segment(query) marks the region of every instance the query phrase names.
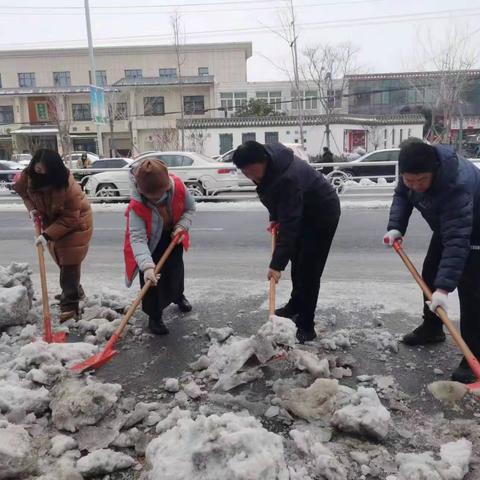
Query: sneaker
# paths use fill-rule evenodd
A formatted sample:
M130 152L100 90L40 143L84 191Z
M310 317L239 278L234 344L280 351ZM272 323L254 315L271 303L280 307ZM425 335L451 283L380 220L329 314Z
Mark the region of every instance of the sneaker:
M411 346L431 344L443 342L446 340L446 337L441 326L439 327L432 327L428 326L424 323L418 327L414 330L403 337L402 342L407 345Z
M184 313L188 313L188 312L192 311L192 306L185 296L182 296L181 300L178 303L177 301L177 306L178 306L180 311Z
M285 318L292 319L297 313L292 306L290 302L289 302L284 306L275 310L275 315L281 317Z
M169 333L168 329L164 323L160 314L160 317L149 317L149 323L148 325L150 332L156 335L165 335Z
M310 341L314 340L317 336L317 335L314 329L310 330L311 329L307 330L302 328L298 328L296 333L296 337L300 344L302 344L308 341Z
M473 383L477 381L476 377L468 364L465 358L463 358L458 367L454 371L451 376L451 380L465 384Z

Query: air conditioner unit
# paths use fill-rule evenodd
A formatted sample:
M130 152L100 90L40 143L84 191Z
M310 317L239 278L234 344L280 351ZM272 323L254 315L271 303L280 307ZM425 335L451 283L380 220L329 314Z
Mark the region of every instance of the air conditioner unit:
M85 129L85 131L90 131L90 127L86 126Z
M73 127L72 130L74 132L78 131L77 130L77 127Z

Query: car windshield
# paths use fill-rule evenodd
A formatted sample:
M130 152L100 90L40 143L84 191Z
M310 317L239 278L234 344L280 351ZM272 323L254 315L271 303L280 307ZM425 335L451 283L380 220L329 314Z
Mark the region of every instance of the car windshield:
M210 163L218 163L218 160L216 160L212 159L212 158L200 153L196 153L195 155Z

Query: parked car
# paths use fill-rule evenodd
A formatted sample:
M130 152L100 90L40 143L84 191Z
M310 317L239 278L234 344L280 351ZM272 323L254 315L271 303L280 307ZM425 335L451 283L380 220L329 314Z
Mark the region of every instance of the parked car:
M172 172L183 180L191 194L196 197L207 195L214 195L221 192L238 190L239 186L236 168L226 163L220 163L204 155L192 152L171 151L173 152L150 152L138 156L132 165L145 158L158 159L164 162ZM130 166L125 166L122 171L107 172L91 175L85 185L85 191L90 195L105 198L130 196L130 185L129 176Z
M17 163L23 167L27 166L30 162L33 156L29 153L23 153L21 154L12 154L11 159L11 161Z
M343 185L347 181L358 177L363 178L368 178L375 182L380 178L385 178L391 181L395 174L396 165L380 165L362 166L363 163L393 161L397 163L400 149L387 149L377 150L366 154L355 160L348 162L341 166L335 167L333 171L326 176L334 186L338 188Z
M16 175L23 170L24 167L16 162L12 161L2 160L0 162L0 171L3 173L0 173L0 190L8 189L12 190Z
M100 170L119 169L128 166L133 163L133 160L128 158L119 157L117 158L110 158L98 159L92 162L90 169L95 170L102 169ZM74 177L81 186L84 187L86 182L90 176L96 173L102 173L97 171L92 173L86 172L73 172ZM77 168L74 165L73 168Z

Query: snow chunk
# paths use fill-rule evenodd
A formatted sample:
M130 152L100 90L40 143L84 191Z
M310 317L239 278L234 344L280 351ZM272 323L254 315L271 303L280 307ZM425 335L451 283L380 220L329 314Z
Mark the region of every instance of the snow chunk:
M452 405L459 401L464 397L468 390L464 384L458 382L450 381L437 381L429 384L427 388L437 400L443 401Z
M71 437L61 434L56 436L51 439L51 447L50 452L52 456L58 457L67 451L75 449L77 446L77 441Z
M94 425L108 413L115 405L122 389L121 385L115 384L99 383L91 381L86 385L82 380L76 379L69 379L55 387L52 391L53 399L50 403L50 407L52 411L52 421L58 429L74 432L78 430L79 427L87 425Z
M442 445L440 451L440 460L435 460L433 453L428 451L420 454L414 453L400 453L396 455L396 460L399 467L399 475L398 480L461 480L468 473L472 450L472 443L463 437L462 439Z
M146 478L153 480L164 478L171 480L189 480L194 479L223 480L227 478L234 480L250 480L254 478L262 478L262 480L288 480L289 476L284 457L283 446L281 437L264 429L258 420L250 416L242 416L231 413L226 413L221 416L214 415L207 417L201 415L195 420L188 418L178 420L175 426L162 434L148 445L146 452L147 462L153 467Z
M307 456L308 460L312 467L315 478L324 478L328 480L347 480L347 473L344 467L336 458L329 448L322 444L315 434L307 430L294 430L289 431L290 437L294 440L295 444L299 450Z
M350 336L350 331L343 329L345 330L339 330L325 337L320 340L320 344L323 348L331 350L337 350L349 348L351 347Z
M31 302L34 296L33 284L31 278L32 270L29 264L23 263L13 262L7 267L0 266L0 287L9 288L20 285L27 289L28 296L31 306Z
M350 400L351 404L344 407L336 411L332 419L332 425L342 431L364 435L378 439L382 439L386 437L391 423L391 417L389 412L381 403L374 389L370 388L360 387Z
M208 393L201 389L201 387L193 380L192 379L189 383L184 385L183 389L187 396L194 400L198 399L201 397L206 395Z
M258 335L260 335L271 340L275 345L288 346L293 347L296 342L296 327L292 320L282 317L272 315L269 320L258 331Z
M334 411L336 395L338 391L338 381L331 379L316 379L314 383L307 388L297 388L289 389L282 393L282 406L295 415L306 420L311 421L331 415Z
M178 379L174 378L166 378L165 381L165 387L164 385L165 390L171 393L176 393L180 390L179 383Z
M207 334L211 340L215 340L221 343L228 339L233 333L233 329L230 327L225 327L221 328L207 328Z
M302 371L306 370L316 378L328 378L330 374L328 358L320 359L314 354L308 351L299 349L295 349L289 353L289 357L294 363L296 368Z
M124 470L136 465L136 461L128 455L114 451L110 449L99 449L78 460L77 467L80 473L85 477L108 474L120 470Z
M0 478L4 479L13 478L23 478L25 474L29 473L35 470L36 464L36 457L32 451L31 439L28 433L23 427L10 424L5 425L7 426L0 425Z
M162 433L172 428L176 425L179 420L184 419L191 419L191 412L188 410L182 410L178 407L175 407L167 417L163 420L157 424L156 431L158 433Z
M0 287L0 329L17 325L25 325L29 319L28 315L30 308L30 300L28 296L27 288L21 285L17 285L10 288L6 288Z
M0 380L0 412L5 413L17 410L21 410L27 413L31 412L36 413L42 413L48 408L49 400L49 392L43 387L36 389L31 389L29 383L30 382L18 382L6 380Z

